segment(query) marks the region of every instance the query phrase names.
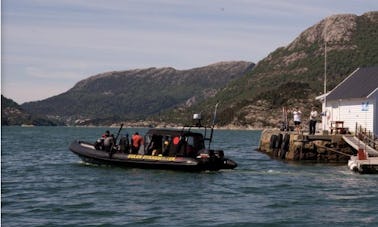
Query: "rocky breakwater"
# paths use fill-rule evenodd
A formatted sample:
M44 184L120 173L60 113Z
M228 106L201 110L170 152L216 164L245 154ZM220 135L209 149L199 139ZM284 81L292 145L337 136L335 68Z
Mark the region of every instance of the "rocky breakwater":
M277 129L266 129L262 132L258 150L261 152L266 154L273 158L291 161L301 161L322 162L343 163L347 163L349 159L355 152L342 138L342 135L314 135L298 134L292 131L288 132L281 131Z

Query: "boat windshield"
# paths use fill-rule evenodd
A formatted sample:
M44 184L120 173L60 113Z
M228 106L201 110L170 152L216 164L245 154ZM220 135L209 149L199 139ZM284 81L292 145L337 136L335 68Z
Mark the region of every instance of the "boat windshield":
M171 133L162 134L152 133L147 133L145 137L145 154L150 155L173 156L196 157L199 151L205 148L204 139L202 134L198 133L175 133L177 134Z

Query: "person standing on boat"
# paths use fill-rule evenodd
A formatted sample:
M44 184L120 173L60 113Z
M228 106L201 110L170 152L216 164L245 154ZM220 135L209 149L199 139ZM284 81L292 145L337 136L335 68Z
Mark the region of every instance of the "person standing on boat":
M127 155L130 151L129 135L130 134L125 134L125 136L121 137L120 142L119 140L120 151L124 153L127 153Z
M292 111L293 115L293 118L294 124L296 128L298 135L300 131L301 117L302 113L298 108L294 108L293 113Z
M143 142L143 140L142 136L140 136L138 132L136 132L132 135L131 142L132 145L131 149L133 154L137 154Z
M111 135L105 138L104 141L104 145L105 151L110 152L112 147L113 147L114 143L114 136L112 133Z
M163 149L162 155L164 156L168 156L169 152L170 143L170 139L167 135L166 137L165 135L163 145L163 147L162 151Z
M110 136L110 134L109 130L105 130L107 131L102 135L103 140L104 139Z
M97 139L97 141L95 143L95 148L99 150L104 150L105 148L104 143L106 138L110 136L110 134L109 130L105 130L107 131L103 134L102 134L101 138Z
M315 108L316 107L312 107L312 109L310 113L309 129L309 133L310 135L314 135L316 130L316 126L318 113Z

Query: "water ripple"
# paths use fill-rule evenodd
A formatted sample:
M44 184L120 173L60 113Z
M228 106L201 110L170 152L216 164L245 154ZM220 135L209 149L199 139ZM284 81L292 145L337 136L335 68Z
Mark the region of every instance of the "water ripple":
M66 148L75 138L92 139L107 129L101 128L38 127L34 128L3 127L2 134L2 225L8 226L194 226L319 226L374 225L378 225L378 215L376 186L378 182L378 175L360 175L352 173L344 166L309 164L303 165L273 160L255 150L258 145L260 131L238 131L216 130L213 148L223 148L227 156L238 162L238 169L214 172L190 173L160 170L128 169L84 164Z

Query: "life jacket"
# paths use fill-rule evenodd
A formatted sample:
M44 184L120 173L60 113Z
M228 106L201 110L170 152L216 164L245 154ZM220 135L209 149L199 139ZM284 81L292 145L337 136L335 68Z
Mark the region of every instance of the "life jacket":
M141 144L143 140L143 138L139 135L135 135L135 133L132 137L132 145L135 147L139 147Z

